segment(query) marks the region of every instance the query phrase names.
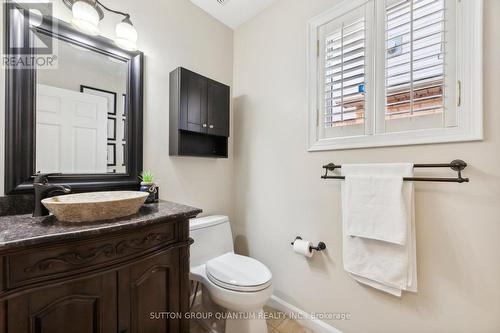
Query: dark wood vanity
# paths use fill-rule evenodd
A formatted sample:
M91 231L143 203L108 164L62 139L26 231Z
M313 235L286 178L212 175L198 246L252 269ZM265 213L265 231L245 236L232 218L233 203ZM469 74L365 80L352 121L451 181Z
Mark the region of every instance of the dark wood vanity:
M189 321L182 317L172 318L165 313L177 315L188 312L189 305L189 247L192 241L189 237L189 219L200 213L199 209L167 202L161 202L157 204L143 206L139 213L131 217L115 221L92 224L66 224L56 221L54 217L34 218L28 215L5 216L0 218L0 333L25 333L29 332L46 333L101 333L189 332Z

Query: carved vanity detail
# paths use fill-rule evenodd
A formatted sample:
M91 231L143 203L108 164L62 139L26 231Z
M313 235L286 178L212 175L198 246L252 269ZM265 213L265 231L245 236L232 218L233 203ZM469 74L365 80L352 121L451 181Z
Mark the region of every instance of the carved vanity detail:
M151 313L166 312L187 312L189 305L189 247L192 241L189 237L189 219L200 213L199 209L167 202L142 207L139 214L120 220L95 224L67 225L56 221L53 217L35 218L25 215L0 217L0 333L67 333L92 333L189 332L189 321L184 319L151 319Z

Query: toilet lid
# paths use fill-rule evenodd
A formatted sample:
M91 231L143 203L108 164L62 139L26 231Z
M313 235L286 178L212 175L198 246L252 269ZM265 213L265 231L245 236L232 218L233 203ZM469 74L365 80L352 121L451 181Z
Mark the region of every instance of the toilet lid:
M271 285L272 274L266 266L260 262L252 258L231 253L227 253L211 260L206 263L206 270L208 278L214 283L219 286L226 289L238 291L257 291L262 290Z

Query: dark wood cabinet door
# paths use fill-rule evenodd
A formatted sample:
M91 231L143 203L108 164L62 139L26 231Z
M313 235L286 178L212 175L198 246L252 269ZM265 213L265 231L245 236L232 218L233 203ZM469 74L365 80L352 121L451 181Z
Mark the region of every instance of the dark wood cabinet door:
M117 333L117 307L116 272L82 280L49 287L5 301L7 316L7 333Z
M230 101L230 88L225 85L209 79L208 84L208 134L229 137Z
M120 305L119 314L119 332L136 333L176 333L180 332L182 318L173 318L169 315L176 316L180 310L179 249L173 249L168 251L164 251L151 258L140 261L133 265L118 272L118 301Z
M169 122L169 155L174 156L198 156L224 158L228 158L228 139L230 131L230 87L183 68L179 67L170 73L170 100L169 105L170 109Z
M208 128L207 113L207 79L195 73L183 69L181 72L181 95L180 128L189 131L200 133L207 133Z

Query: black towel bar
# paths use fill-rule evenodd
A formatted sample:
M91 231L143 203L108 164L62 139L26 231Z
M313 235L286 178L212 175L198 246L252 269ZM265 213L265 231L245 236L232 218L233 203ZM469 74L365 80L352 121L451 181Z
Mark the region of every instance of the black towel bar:
M414 181L437 182L444 182L465 183L469 183L469 178L462 178L462 171L467 167L467 163L462 160L455 160L448 164L415 164L414 167L417 168L450 168L458 173L457 178L437 178L415 177L404 177L403 180L408 181ZM325 179L345 179L345 176L332 176L328 175L329 171L333 171L342 167L341 165L337 165L333 163L323 166L326 171L324 175L320 178Z

